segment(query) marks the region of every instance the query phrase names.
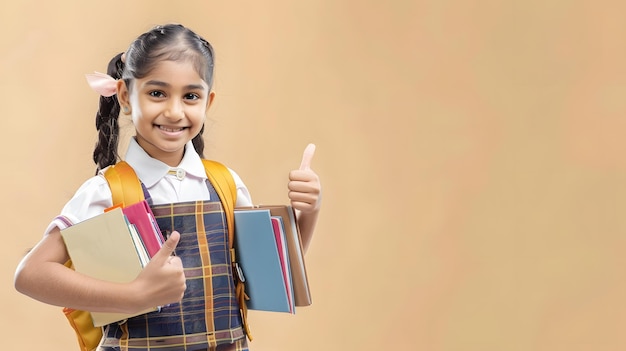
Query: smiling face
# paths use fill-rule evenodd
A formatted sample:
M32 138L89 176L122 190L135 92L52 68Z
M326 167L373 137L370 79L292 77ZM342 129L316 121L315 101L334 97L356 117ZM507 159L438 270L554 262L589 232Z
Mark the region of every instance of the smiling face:
M130 90L122 80L118 80L118 97L122 108L129 107L133 122L136 129L136 139L139 145L152 157L174 167L178 165L183 156L185 145L200 132L205 120L206 113L214 97L214 93L210 91L208 85L189 62L164 60L160 62L144 77L132 80Z

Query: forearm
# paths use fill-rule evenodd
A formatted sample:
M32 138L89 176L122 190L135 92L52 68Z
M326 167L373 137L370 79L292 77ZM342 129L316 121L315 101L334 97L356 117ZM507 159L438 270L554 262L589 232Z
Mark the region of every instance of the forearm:
M137 305L141 301L133 289L140 291L131 284L120 284L102 281L81 274L63 265L68 259L64 243L59 231L55 229L49 234L23 258L16 270L14 283L16 290L35 299L48 304L84 310L106 312L132 312L143 307Z
M104 312L132 312L140 310L141 306L137 306L134 300L137 295L131 292L130 284L122 284L107 282L95 279L76 272L56 262L43 262L35 266L26 261L18 269L15 279L15 286L18 291L37 300L48 304L82 310Z
M313 235L316 225L319 213L319 207L315 210L310 212L297 211L297 220L301 238L302 243L304 251L306 252L312 240Z

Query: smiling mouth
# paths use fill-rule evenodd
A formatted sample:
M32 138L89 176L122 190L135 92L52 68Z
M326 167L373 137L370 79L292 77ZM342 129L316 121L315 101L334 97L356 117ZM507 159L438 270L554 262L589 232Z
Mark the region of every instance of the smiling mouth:
M188 128L188 127L171 128L160 125L157 125L157 127L161 130L168 132L178 132Z

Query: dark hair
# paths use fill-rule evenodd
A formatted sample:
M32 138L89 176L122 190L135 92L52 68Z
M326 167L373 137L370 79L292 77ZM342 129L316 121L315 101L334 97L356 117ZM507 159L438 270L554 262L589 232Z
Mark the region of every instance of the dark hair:
M112 58L107 69L107 74L116 79L123 79L130 90L132 79L142 78L148 75L158 63L165 60L176 61L186 60L193 64L195 69L208 85L210 90L213 82L214 52L210 43L189 29L179 24L159 25L141 35L133 42L125 53L121 53ZM120 110L118 98L114 95L110 97L101 97L98 111L96 115L96 127L98 131L98 138L93 155L93 159L97 166L97 171L116 163L119 158L118 152L119 132L118 118ZM193 145L199 155L203 158L204 144L202 134L204 130L204 125L198 134L192 140Z

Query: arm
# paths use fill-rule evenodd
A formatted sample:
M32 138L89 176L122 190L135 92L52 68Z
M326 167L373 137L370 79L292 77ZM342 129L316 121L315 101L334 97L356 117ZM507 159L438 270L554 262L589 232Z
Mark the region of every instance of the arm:
M69 258L60 230L71 223L77 223L102 213L104 209L111 206L111 192L103 176L94 176L86 181L64 207L61 213L50 225L41 241L22 259L15 273L14 283L16 290L35 299L49 304L83 310L103 312L125 312L132 313L156 306L179 300L177 291L184 290L184 282L180 283L182 272L182 266L177 268L164 264L170 261L167 250L161 250L164 257L155 261L157 254L133 282L125 284L106 282L86 276L64 266ZM177 242L171 242L168 247L175 247ZM62 217L67 220L58 221ZM173 264L178 260L174 259Z
M305 252L307 251L311 241L317 220L319 209L314 212L310 212L296 211L297 220L300 231L303 248Z
M304 250L306 251L311 241L316 224L321 205L321 200L322 194L320 181L318 176L310 167L311 161L316 147L310 143L305 150L300 169L291 171L289 175L290 180L288 185L289 193L288 195L290 199L292 207L296 210L296 215Z
M17 268L14 282L16 290L39 301L53 305L69 307L82 310L108 312L126 312L131 313L180 300L185 288L185 280L180 259L170 256L179 239L178 235L172 236L133 282L125 284L113 283L90 278L64 266L69 257L58 228L55 228L48 234L26 255Z

